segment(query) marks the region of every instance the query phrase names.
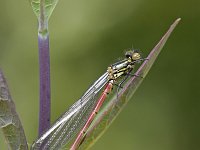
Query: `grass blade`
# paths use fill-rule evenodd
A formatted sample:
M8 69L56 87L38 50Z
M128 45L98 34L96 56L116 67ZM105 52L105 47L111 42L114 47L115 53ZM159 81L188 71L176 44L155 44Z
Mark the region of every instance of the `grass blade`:
M154 48L152 50L149 54L147 58L147 59L149 59L144 61L136 72L135 74L136 74L143 77L143 78L133 76L133 77L128 80L118 94L118 99L116 94L107 102L103 108L99 113L89 129L86 136L84 141L81 146L80 149L86 149L92 146L105 131L127 103L130 98L132 97L136 90L142 82L144 78L147 74L152 66L163 47L174 29L177 25L181 19L179 18L173 23L169 29Z

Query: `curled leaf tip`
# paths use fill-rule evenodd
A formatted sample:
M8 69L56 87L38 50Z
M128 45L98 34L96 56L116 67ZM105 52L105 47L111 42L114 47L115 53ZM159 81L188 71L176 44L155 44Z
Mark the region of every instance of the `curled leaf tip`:
M181 20L181 18L177 18L172 25L172 26L176 26Z

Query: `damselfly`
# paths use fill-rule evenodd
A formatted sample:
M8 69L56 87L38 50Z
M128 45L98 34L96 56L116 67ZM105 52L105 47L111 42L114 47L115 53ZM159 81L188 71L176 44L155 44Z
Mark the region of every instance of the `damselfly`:
M113 89L113 85L117 85L119 88L123 82L127 79L127 77L135 74L131 74L135 64L140 62L142 60L140 53L136 50L130 50L125 53L126 58L109 66L106 73L103 74L85 93L79 100L72 105L66 113L62 115L50 129L45 133L33 144L32 149L44 149L42 150L51 149L58 149L66 145L79 131L79 133L75 141L72 145L70 149L75 150L80 146L80 144L87 132L87 131L102 105L105 100L107 96ZM97 97L104 86L105 88L99 98ZM119 84L118 82L121 77L121 81Z

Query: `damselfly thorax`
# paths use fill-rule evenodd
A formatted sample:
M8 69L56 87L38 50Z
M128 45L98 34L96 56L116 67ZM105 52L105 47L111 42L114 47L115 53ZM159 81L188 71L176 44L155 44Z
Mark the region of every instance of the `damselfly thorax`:
M108 79L110 80L114 80L115 81L119 78L130 73L133 69L134 68L134 64L139 60L141 59L141 56L139 52L135 51L127 51L125 55L127 58L123 60L113 64L107 68L108 75Z

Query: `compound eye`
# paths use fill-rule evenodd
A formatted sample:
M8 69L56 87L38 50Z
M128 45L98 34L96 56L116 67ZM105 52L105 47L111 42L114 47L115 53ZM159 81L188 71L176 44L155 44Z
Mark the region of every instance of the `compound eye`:
M133 60L137 60L141 58L141 55L140 54L136 52L137 53L133 53L132 58Z
M133 54L133 52L131 51L127 51L125 54L126 58L131 58Z

